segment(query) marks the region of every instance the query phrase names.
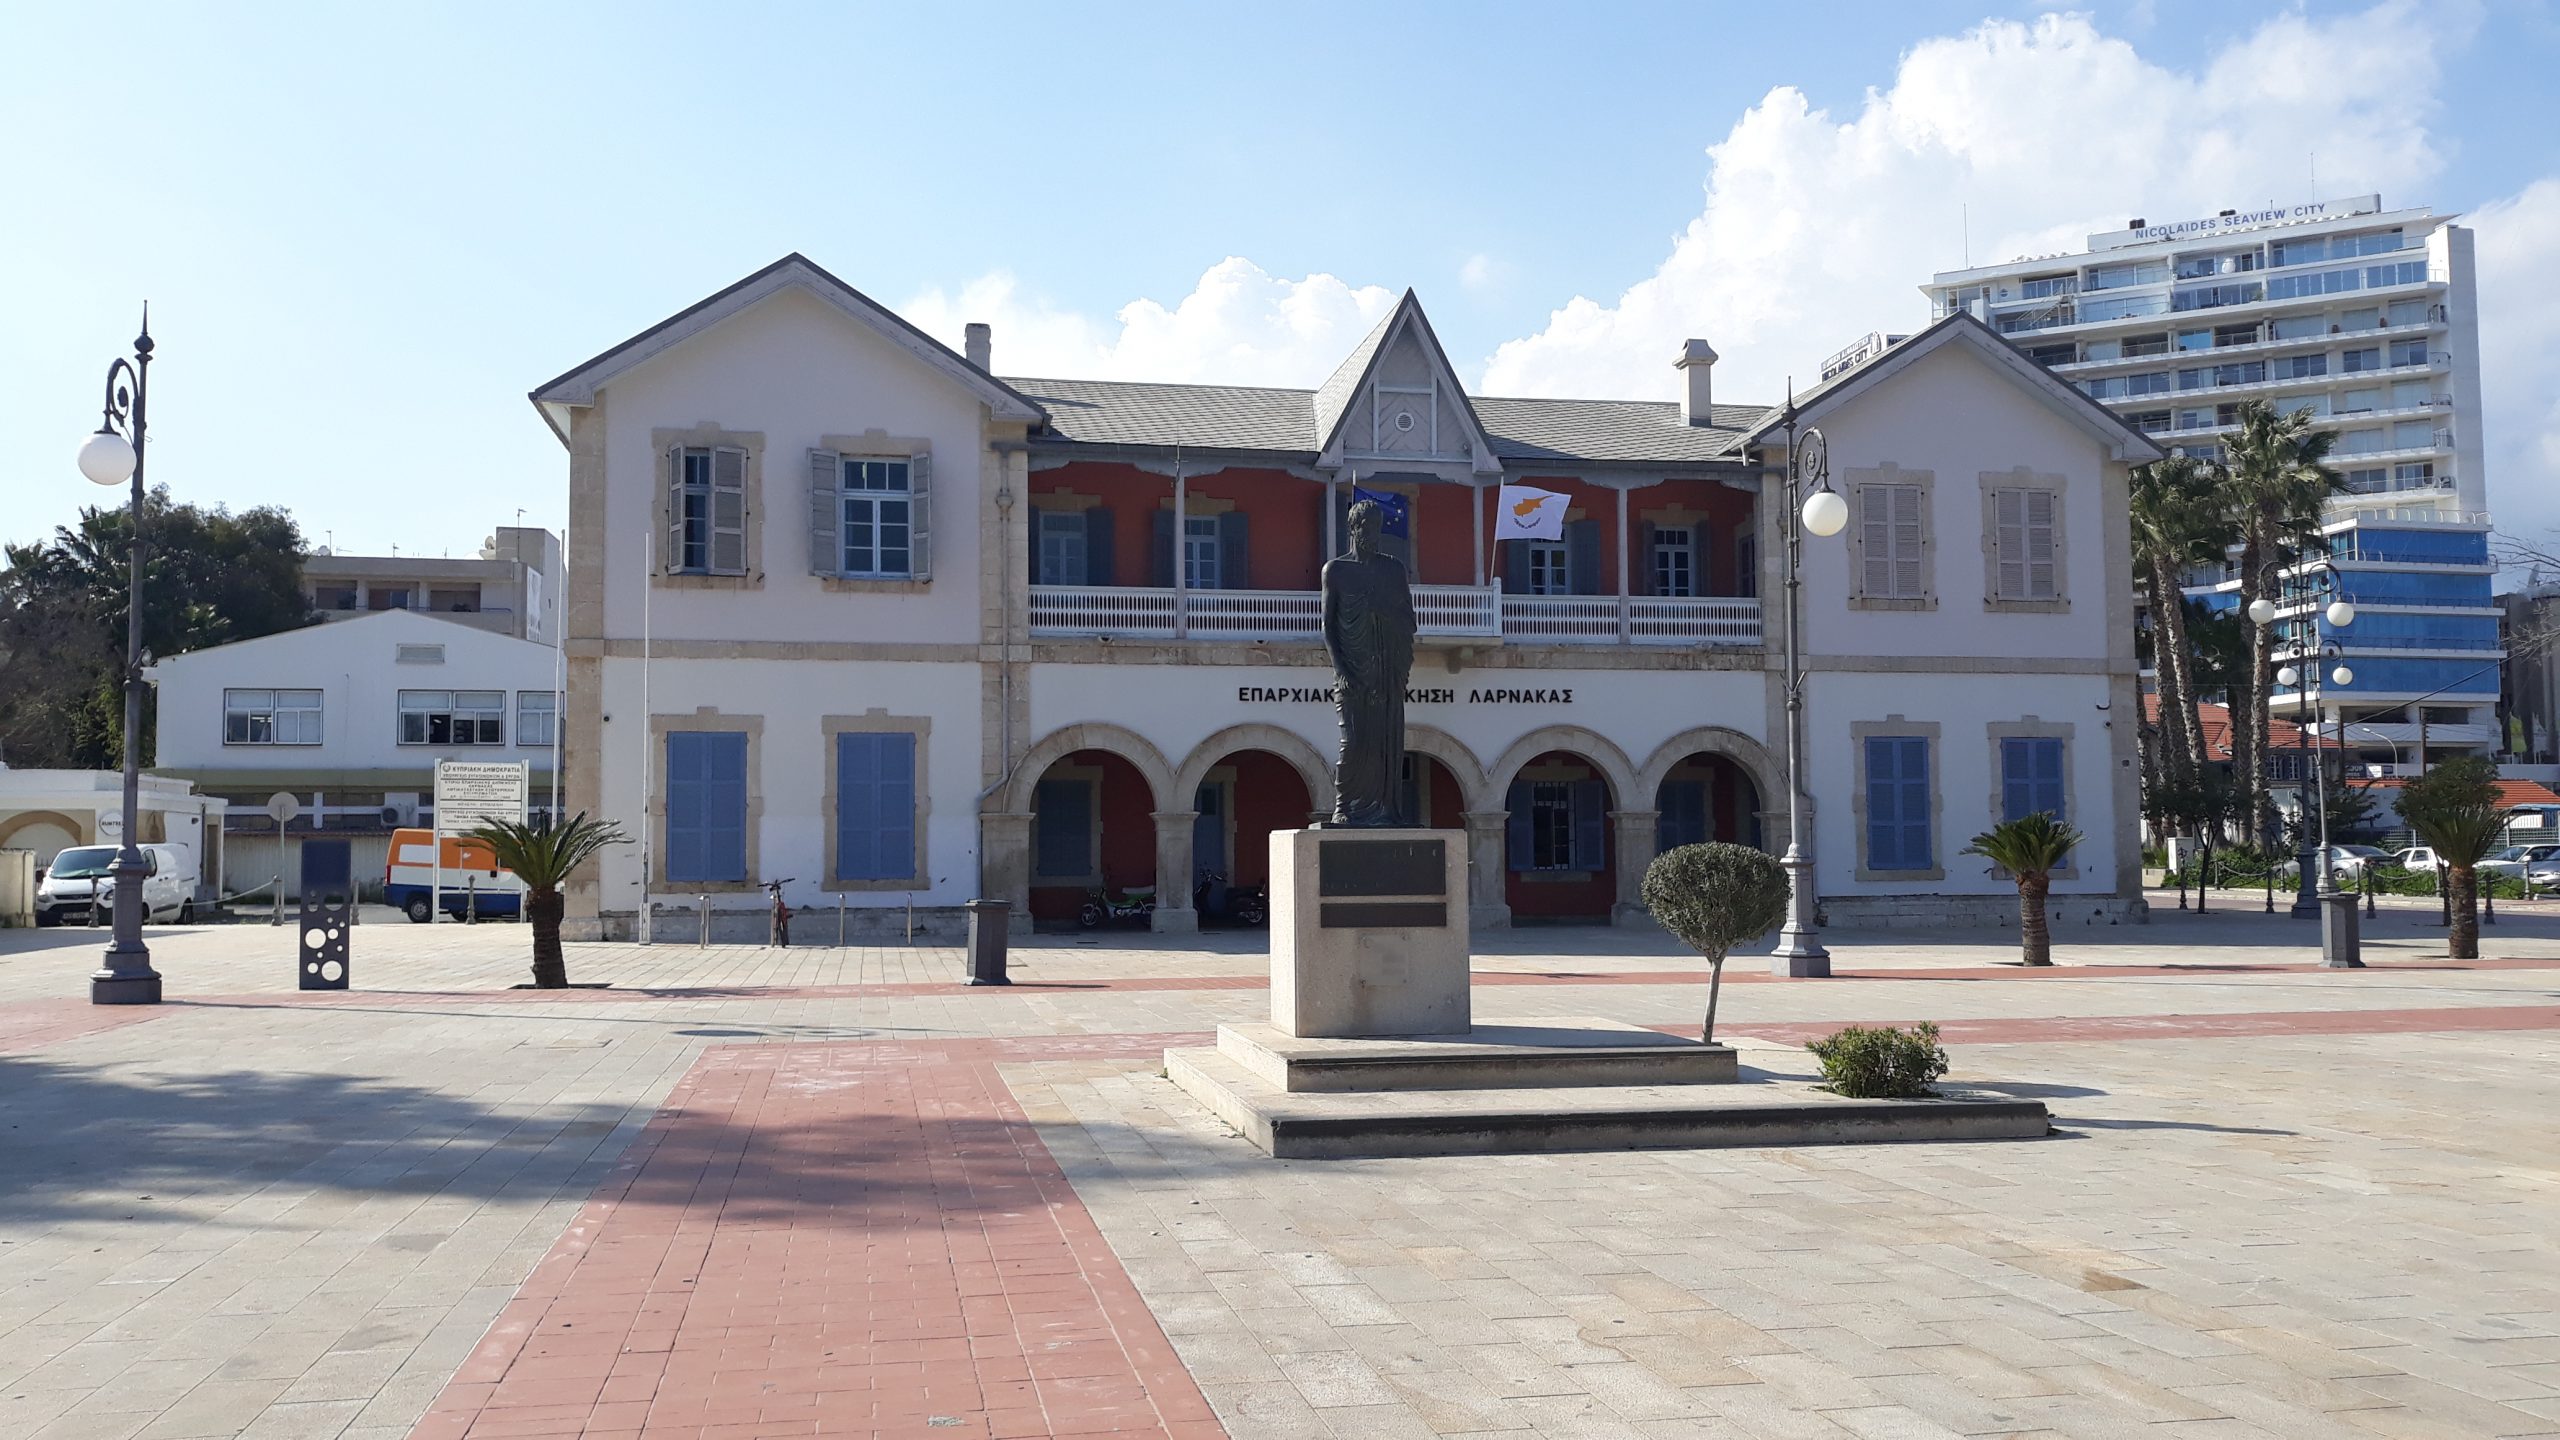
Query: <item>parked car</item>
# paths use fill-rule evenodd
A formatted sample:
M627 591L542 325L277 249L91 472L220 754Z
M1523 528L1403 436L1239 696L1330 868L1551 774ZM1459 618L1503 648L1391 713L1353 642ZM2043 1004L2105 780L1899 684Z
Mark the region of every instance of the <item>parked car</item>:
M91 922L93 907L102 909L95 919L102 924L109 918L115 882L112 873L120 848L113 845L72 847L56 854L38 887L35 907L38 925ZM160 843L140 846L148 869L143 885L145 919L155 921L176 920L184 924L193 921L193 868L180 848Z
M2530 845L2511 846L2496 852L2476 865L2479 871L2497 873L2520 878L2530 866L2560 860L2560 843L2543 843Z
M2328 850L2327 874L2335 882L2342 885L2357 882L2365 865L2373 865L2386 868L2396 862L2396 857L2376 846L2356 844L2332 844ZM2277 874L2288 879L2299 877L2299 860L2288 860L2279 866Z
M2398 852L2396 858L2400 868L2411 872L2432 873L2438 868L2439 862L2433 848L2426 846L2413 846Z

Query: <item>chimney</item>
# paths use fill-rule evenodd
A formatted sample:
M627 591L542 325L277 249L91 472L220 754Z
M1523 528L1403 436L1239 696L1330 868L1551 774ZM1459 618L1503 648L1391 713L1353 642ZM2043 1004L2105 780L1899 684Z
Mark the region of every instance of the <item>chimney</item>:
M969 322L965 327L964 354L969 364L985 373L991 373L991 326L983 322Z
M1711 403L1712 393L1712 368L1718 356L1705 339L1692 338L1685 341L1674 366L1684 373L1686 381L1684 420L1692 426L1709 426L1713 424Z

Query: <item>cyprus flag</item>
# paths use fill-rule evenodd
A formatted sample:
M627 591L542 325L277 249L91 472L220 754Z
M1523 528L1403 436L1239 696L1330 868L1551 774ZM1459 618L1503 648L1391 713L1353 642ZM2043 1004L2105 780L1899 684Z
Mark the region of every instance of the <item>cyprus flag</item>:
M1506 484L1499 489L1496 538L1502 540L1561 540L1569 496L1528 486Z

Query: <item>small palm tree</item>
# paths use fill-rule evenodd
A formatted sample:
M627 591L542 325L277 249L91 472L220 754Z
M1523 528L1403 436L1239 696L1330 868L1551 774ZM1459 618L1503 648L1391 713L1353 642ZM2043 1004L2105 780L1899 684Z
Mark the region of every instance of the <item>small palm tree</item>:
M2014 878L2019 892L2023 964L2049 967L2051 943L2046 908L2052 871L2084 840L2080 832L2048 812L2037 812L2002 823L1974 837L1963 853L1985 857Z
M630 843L616 822L590 820L583 812L564 824L493 822L473 830L468 837L491 848L499 865L514 874L526 887L525 912L532 929L534 952L532 972L536 988L566 988L568 984L560 933L566 900L561 890L576 871L608 846Z
M2399 809L2420 842L2433 848L2446 870L2445 898L2449 914L2448 959L2478 958L2477 865L2500 844L2507 816L2499 801L2495 764L2475 756L2435 765L2407 782L2399 798Z

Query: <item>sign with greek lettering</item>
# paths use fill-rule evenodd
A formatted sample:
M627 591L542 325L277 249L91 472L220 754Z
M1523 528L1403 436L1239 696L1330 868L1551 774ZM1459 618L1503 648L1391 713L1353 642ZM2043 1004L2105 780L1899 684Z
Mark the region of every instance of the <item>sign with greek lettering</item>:
M440 835L460 835L492 821L525 822L528 794L528 766L523 762L439 761L435 773L434 800L435 828Z
M1407 687L1404 698L1407 705L1441 704L1570 705L1574 703L1574 687ZM1331 704L1335 698L1331 686L1281 686L1241 685L1236 689L1240 705L1311 703Z

